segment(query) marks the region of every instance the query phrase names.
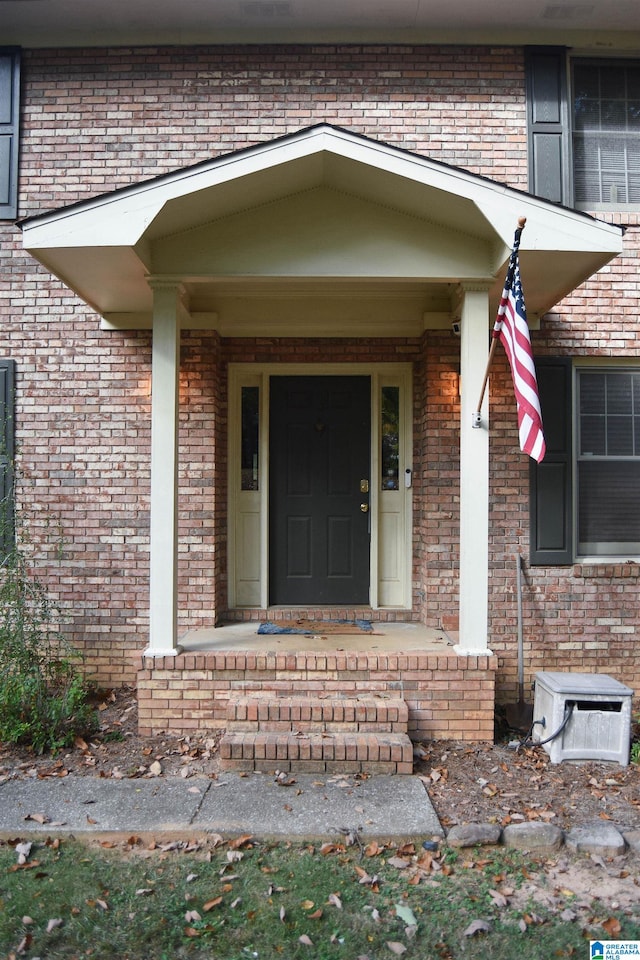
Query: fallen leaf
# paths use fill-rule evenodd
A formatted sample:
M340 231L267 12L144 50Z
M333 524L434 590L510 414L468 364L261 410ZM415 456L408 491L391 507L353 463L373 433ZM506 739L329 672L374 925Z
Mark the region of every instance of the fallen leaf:
M339 909L342 909L342 902L340 898L337 894L331 893L328 898L328 903L329 903L335 906Z
M490 931L490 926L485 920L475 920L463 931L463 936L473 936L479 933L485 933Z
M241 847L249 845L250 841L253 839L251 834L245 834L229 842L229 848L232 850L236 850L241 848Z
M396 955L403 955L407 950L406 946L400 942L394 941L387 941L386 945L390 951Z
M24 821L33 821L43 825L49 822L49 818L43 814L36 813L34 814L29 814L24 817Z
M504 907L508 906L508 901L506 896L500 892L490 888L489 893L494 903L498 907Z
M313 944L312 940L305 934L299 937L299 942L304 945L308 946L312 946Z
M395 907L396 916L408 926L417 926L417 920L412 910L406 905L398 902Z
M22 940L19 944L16 949L16 954L21 955L25 954L32 944L33 938L31 934L26 934Z
M365 847L364 851L364 855L368 857L373 857L381 853L383 849L379 845L376 841L372 841Z
M156 777L162 774L162 767L159 761L155 760L149 767L149 774L154 777Z
M316 920L317 919L321 919L323 915L323 911L320 907L317 910L312 913L308 914L307 913L307 918Z
M53 918L48 921L46 929L46 933L51 933L55 929L62 926L64 924L64 920L61 918Z
M415 854L415 845L412 843L407 843L398 847L396 851L397 855L404 857L411 856Z
M601 923L602 927L612 939L617 938L621 930L621 925L616 917L611 917Z
M200 932L192 926L187 926L184 930L184 935L191 938L200 937Z
M399 857L394 856L390 858L387 862L389 865L394 867L399 870L405 869L410 866L410 861L406 859Z
M213 909L220 904L223 900L223 896L218 896L204 903L202 908L204 912L208 912Z
M323 843L319 851L321 855L325 856L337 852L335 851L344 852L344 846L340 844L330 843Z
M32 842L24 842L16 844L15 851L18 856L18 864L23 865L25 864L30 854L32 847Z
M187 911L184 918L187 923L199 922L202 918L198 911L193 910L191 911Z
M135 891L135 896L147 896L152 895L155 891L151 888L141 888Z
M304 910L310 910L314 908L315 904L313 901L309 900L304 900L301 905Z

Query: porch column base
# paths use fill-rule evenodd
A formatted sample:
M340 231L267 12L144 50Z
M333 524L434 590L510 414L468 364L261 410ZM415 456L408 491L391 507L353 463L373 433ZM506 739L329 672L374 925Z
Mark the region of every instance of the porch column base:
M179 644L172 648L171 647L163 649L152 647L150 646L145 649L142 654L143 657L157 658L164 657L174 657L180 655L183 651L183 647Z
M455 644L452 649L459 656L491 657L494 655L492 650L488 648L481 649L475 648L464 648L459 644Z

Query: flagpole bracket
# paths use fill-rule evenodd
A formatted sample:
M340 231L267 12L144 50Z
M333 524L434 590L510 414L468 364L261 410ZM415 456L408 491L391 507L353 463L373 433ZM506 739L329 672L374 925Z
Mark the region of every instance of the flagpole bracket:
M482 419L480 411L474 411L472 414L472 428L477 429L481 428L482 424Z

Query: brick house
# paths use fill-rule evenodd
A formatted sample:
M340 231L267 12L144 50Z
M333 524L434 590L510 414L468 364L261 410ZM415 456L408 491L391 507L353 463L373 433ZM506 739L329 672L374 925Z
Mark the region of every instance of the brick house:
M98 21L82 3L71 21L58 0L37 7L24 2L4 6L0 67L1 358L6 418L4 493L13 486L39 573L69 618L67 633L101 682L138 684L142 730L225 727L230 701L240 696L390 696L406 702L412 738L492 739L494 704L517 698L516 562L523 557L522 623L527 686L538 669L605 672L639 690L640 402L638 279L640 192L640 32L629 4L614 15L605 0L580 8L534 2L514 22L512 5L480 15L471 0L449 3L439 22L372 13L358 3L324 4L322 24L289 3L240 3L203 25L192 8L165 0L144 23L122 11L116 27ZM549 452L537 468L519 449L513 389L503 350L496 354L478 428L472 425L487 358L489 335L519 217L525 217L521 266ZM301 637L284 649L255 635L257 622L296 619L368 619L376 629L369 645Z

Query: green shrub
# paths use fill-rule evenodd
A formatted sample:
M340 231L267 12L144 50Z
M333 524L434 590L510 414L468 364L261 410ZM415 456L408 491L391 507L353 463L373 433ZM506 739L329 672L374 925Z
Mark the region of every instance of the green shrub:
M59 631L59 616L52 606L42 583L32 575L20 547L16 545L5 559L0 572L0 741L30 745L38 754L72 744L75 737L87 735L97 728L97 715L88 702L89 688L80 671L78 654L72 650Z

